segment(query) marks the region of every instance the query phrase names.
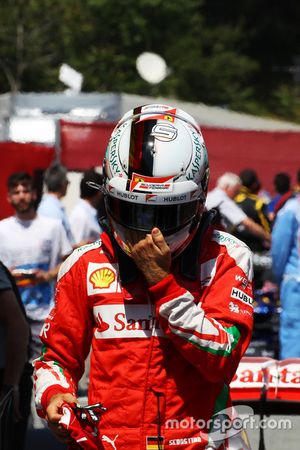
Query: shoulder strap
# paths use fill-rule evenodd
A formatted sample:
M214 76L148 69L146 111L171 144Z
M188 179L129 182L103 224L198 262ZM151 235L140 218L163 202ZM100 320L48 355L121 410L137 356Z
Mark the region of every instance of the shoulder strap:
M114 249L117 255L119 268L119 273L120 277L121 285L124 286L135 281L137 279L138 275L138 270L136 264L135 264L133 259L126 254L120 247L114 238L112 238L112 242L114 247Z
M214 209L212 209L203 213L200 224L196 233L192 240L186 248L179 257L180 259L180 270L182 275L187 278L194 280L197 278L199 253L200 253L202 243L202 239L207 230L208 230L209 226L214 224L217 217L217 211Z
M132 258L129 257L120 247L116 241L110 228L106 217L105 216L100 219L100 224L102 228L106 233L109 237L113 247L113 249L117 257L119 268L119 273L121 285L124 286L135 281L138 275L138 271L137 267Z

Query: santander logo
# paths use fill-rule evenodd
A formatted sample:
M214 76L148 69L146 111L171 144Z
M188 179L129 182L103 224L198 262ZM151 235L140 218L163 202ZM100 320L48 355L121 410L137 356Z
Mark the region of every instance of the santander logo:
M156 336L164 336L163 332L157 319L153 316L149 305L129 305L118 304L114 305L102 305L94 306L93 310L95 321L97 325L95 332L95 339L122 338L130 338L134 337L139 338L146 338L151 336L152 334Z
M103 320L100 314L98 312L97 319L97 325L98 331L103 332L109 329L109 324L107 322L103 321Z

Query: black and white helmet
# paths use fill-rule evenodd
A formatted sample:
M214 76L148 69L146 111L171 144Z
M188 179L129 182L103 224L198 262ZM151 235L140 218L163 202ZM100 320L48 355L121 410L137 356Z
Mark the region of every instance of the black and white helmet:
M208 159L205 144L199 127L194 119L184 111L170 106L159 104L152 104L135 108L124 115L115 128L108 143L104 164L104 186L106 210L116 240L124 251L130 255L128 243L132 244L151 231L153 227L158 227L164 235L174 256L181 252L188 243L197 227L204 208L207 192L209 173Z

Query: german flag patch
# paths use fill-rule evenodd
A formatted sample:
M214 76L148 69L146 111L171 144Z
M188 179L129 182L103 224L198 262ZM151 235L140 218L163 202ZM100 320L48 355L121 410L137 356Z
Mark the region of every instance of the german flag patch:
M146 450L164 450L164 437L162 436L146 436Z

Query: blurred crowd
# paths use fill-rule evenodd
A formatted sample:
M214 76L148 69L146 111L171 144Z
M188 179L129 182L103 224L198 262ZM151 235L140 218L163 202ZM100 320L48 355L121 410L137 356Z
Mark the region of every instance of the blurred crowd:
M45 320L53 306L55 283L62 262L77 247L91 243L98 239L101 232L99 218L103 213L103 196L100 187L102 183L102 175L92 168L83 174L80 184L80 196L69 217L62 201L67 192L69 184L67 169L59 164L53 164L46 171L44 175L45 192L38 202L35 180L30 174L23 172L12 173L7 180L7 199L14 211L13 215L0 221L0 299L1 303L0 314L0 383L1 419L0 448L4 450L24 450L27 425L31 415L36 420L34 409L31 405L32 393L32 361L43 353L39 336ZM41 332L47 333L46 329Z
M208 193L206 205L207 209L215 208L217 212L216 220L218 226L234 235L246 243L253 252L254 270L254 315L255 321L252 341L247 353L250 356L268 356L282 359L296 357L300 357L300 208L300 169L296 174L296 183L293 184L290 174L282 172L275 174L273 180L273 194L265 191L255 169L249 168L243 170L238 174L228 172L223 174L217 181L215 188Z
M0 221L0 297L1 301L0 316L1 345L0 352L1 367L0 372L1 400L6 399L8 409L12 404L11 413L18 421L11 420L14 445L11 450L24 448L26 428L29 417L32 385L31 374L31 363L42 351L39 334L48 332L43 326L45 319L52 308L56 277L61 263L76 247L91 243L98 239L101 232L99 217L105 217L102 190L102 175L93 168L84 173L80 182L80 197L69 216L62 201L69 187L68 170L60 164L52 164L44 174L44 193L38 203L34 181L29 174L21 172L11 174L7 181L8 201L14 209L14 215ZM226 171L207 195L206 210L215 209L215 226L236 236L249 246L254 256L255 323L252 342L247 355L268 356L279 358L300 357L300 169L296 175L296 184L292 183L290 173L278 173L273 176L274 194L266 192L254 169L248 168L237 174Z

